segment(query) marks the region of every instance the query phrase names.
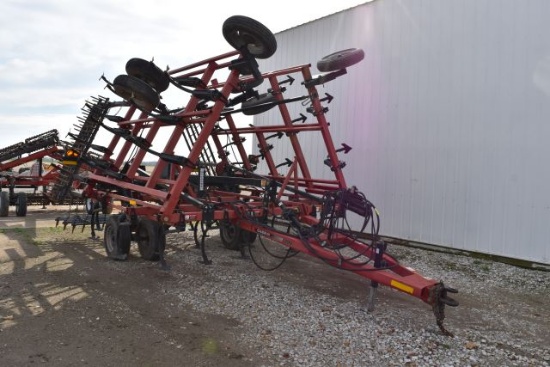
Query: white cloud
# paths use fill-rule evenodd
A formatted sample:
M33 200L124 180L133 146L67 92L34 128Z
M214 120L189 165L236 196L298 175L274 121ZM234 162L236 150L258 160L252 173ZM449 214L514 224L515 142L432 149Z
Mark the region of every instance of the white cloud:
M63 0L1 0L0 5L0 89L0 127L10 133L0 134L0 148L24 139L42 127L55 125L64 136L79 114L80 108L89 96L110 93L104 90L105 83L98 80L102 73L110 80L123 73L126 60L135 57L154 59L159 66L173 68L232 50L222 36L222 23L227 17L238 14L248 16L260 21L273 31L277 32L358 4L366 1L317 2L280 0L266 12L266 4L258 1L244 0L232 2L212 1L206 3L169 0L144 1L134 0L89 0L85 1Z

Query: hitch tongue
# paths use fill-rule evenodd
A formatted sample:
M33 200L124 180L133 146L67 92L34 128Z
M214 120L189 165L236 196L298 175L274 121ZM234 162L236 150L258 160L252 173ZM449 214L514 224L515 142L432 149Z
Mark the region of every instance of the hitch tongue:
M432 288L430 290L429 302L432 306L433 311L436 318L436 322L439 328L443 334L449 336L453 337L455 335L449 331L444 327L443 323L445 316L444 310L446 305L453 307L455 307L459 305L458 301L455 300L447 295L447 293L459 293L456 289L444 286L443 282L440 282Z

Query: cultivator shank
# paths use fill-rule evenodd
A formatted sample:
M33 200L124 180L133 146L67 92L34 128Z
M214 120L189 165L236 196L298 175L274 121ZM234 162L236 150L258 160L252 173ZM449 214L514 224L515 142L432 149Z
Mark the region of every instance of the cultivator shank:
M216 228L224 245L250 257L259 267L268 270L277 268L288 258L299 253L311 255L335 267L353 272L371 281L370 309L374 303L374 290L380 283L418 298L432 306L442 329L445 305L457 305L447 294L453 290L402 265L386 252L386 244L379 238L379 217L375 206L356 188L347 186L343 172L346 163L340 159L352 149L343 142L338 149L332 139L326 117L333 96L319 93L318 87L346 74L346 69L362 60L364 55L361 49L349 49L327 56L316 64L322 75L312 76L310 63L268 72L259 71L257 59L270 57L276 51L276 41L272 33L261 24L250 18L234 15L223 24L223 35L236 50L178 68L161 70L153 62L135 58L128 61L125 73L111 81L104 77L107 87L120 99L113 102L101 97L86 105L86 115L79 132L67 149L76 151L79 159L67 160L54 193L64 193L75 179L81 182L85 196L96 202L108 203L118 210L105 221L105 246L108 256L119 261L127 258L132 240L137 243L142 258L164 262L165 234L169 231L192 229L204 263L211 263L206 253L205 239L209 231ZM324 164L328 174L313 173L303 152L299 135L315 134L324 147ZM280 114L266 126L239 125L238 116L259 114L272 109ZM169 88L182 94L182 106L167 106L161 102L161 95ZM277 162L271 151L282 138L288 142L289 156L282 162ZM94 137L99 128L112 137L107 146L94 145ZM295 82L301 82L303 94L287 97L288 87ZM258 155L248 154L244 143L253 139L258 145ZM306 110L293 117L288 106L298 101ZM152 170L145 170L145 161L152 157L157 161ZM84 168L88 171L85 176L77 173Z

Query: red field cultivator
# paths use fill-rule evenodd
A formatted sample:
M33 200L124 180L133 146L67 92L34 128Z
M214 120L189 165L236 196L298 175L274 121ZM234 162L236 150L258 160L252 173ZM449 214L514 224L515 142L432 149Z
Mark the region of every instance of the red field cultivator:
M378 237L379 219L376 207L356 188L347 186L342 170L346 164L338 157L351 149L345 145L337 149L333 143L325 115L330 111L316 88L346 74L347 68L361 61L364 56L362 49L347 49L324 57L316 64L322 75L312 76L310 63L262 73L256 60L271 57L278 47L274 35L261 23L243 16L232 16L225 21L222 28L223 36L236 50L182 67L162 70L151 61L133 58L126 65L126 73L110 81L103 77L116 99L97 97L86 103L83 117L77 126L78 133L72 136L71 156L65 155L63 173L51 190L53 198L64 196L74 179L84 183L83 195L106 207L114 206L118 211L107 218L104 230L104 244L108 256L117 260L127 259L132 241L136 242L142 258L167 265L164 259L165 237L167 232L193 230L204 263L209 264L205 243L209 230L219 229L221 241L227 248L239 251L263 269L275 269L287 259L299 253L311 255L335 267L353 272L370 280L369 309L374 306L374 291L381 284L409 294L431 305L440 329L447 334L443 324L445 305L459 305L448 294L457 292L441 282L426 278L401 264L386 252L387 245ZM330 171L331 179L313 177L299 139L302 134L317 134L323 143L326 169ZM240 127L235 120L239 114L254 115L273 109L281 113L277 121L269 125ZM277 165L271 153L274 138L288 138L293 158ZM182 107L168 106L161 102L161 95L169 88L177 91L185 102ZM304 89L303 96L287 97L285 84L300 81ZM259 155L248 154L243 143L245 135L254 137L259 149ZM307 114L295 119L290 115L288 105L300 101ZM112 138L105 147L94 143L94 138L100 129ZM157 163L152 171L143 170L146 156L157 158ZM267 172L258 172L257 166L261 160ZM78 173L84 164L89 171L85 176ZM263 86L267 86L267 93L257 92ZM161 142L160 132L169 137Z

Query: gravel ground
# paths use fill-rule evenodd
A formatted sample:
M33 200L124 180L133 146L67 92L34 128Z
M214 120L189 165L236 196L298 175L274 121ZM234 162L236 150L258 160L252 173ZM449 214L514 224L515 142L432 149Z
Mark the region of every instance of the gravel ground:
M0 224L6 227L0 233L0 365L27 366L33 363L61 366L88 365L115 366L222 366L227 367L324 366L550 366L550 272L528 270L504 264L457 255L390 245L389 252L424 276L442 280L448 285L459 289L457 308L447 308L445 324L455 337L441 335L430 307L416 298L386 287L379 287L374 312L365 312L369 281L354 274L333 268L313 258L301 254L289 259L275 271L263 271L236 252L225 249L214 230L207 240L207 252L213 263L208 266L200 263L201 256L189 232L168 235L167 257L171 272L160 271L158 264L142 260L134 244L129 261L117 262L107 259L101 242L87 239L88 234L53 228L37 228L49 224L30 215L23 223L20 218L4 218ZM21 225L33 227L25 231L16 227Z
M234 318L243 332L235 337L271 362L274 366L550 366L550 296L550 272L536 271L469 257L390 245L389 252L425 276L441 280L460 291L456 298L461 304L458 308L446 308L446 327L456 335L452 337L441 335L430 307L417 299L385 287L378 289L375 312L367 313L365 306L369 281L358 276L335 269L304 255L293 257L275 271L267 272L259 269L249 260L243 260L238 253L223 249L214 233L208 241L207 251L214 264L208 266L198 263L199 252L179 235L169 235L167 257L170 262L186 270L173 272L176 280L165 289L181 301L181 306L191 307L198 311Z

